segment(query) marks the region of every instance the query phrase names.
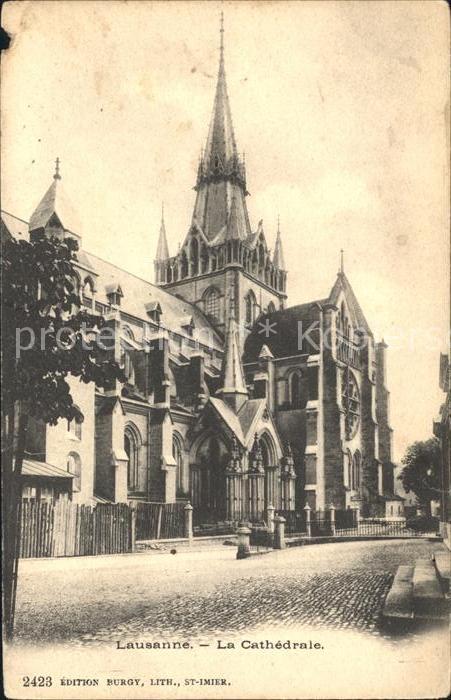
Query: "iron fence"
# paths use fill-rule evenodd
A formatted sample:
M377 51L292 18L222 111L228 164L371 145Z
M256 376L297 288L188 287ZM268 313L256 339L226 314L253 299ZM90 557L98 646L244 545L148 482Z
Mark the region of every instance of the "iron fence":
M306 515L305 511L295 511L279 510L276 515L284 517L285 521L285 531L286 535L305 534L307 533L306 519Z

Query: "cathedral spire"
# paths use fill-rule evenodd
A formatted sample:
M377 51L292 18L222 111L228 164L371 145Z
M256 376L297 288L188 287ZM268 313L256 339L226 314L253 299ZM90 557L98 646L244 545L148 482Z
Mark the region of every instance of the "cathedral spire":
M280 270L285 270L285 264L283 252L282 242L280 228L280 218L278 215L278 221L276 238L275 247L273 258L273 262L274 266Z
M164 203L162 203L161 223L158 242L155 262L161 262L169 258L169 252L166 234L165 224L164 217Z
M220 26L220 48L219 65L216 89L212 116L203 160L207 168L212 168L217 171L224 171L230 159L234 157L237 158L237 150L232 121L231 112L227 90L224 55L224 15L221 11Z
M217 393L237 412L247 399L248 395L241 358L240 347L238 332L235 316L235 300L231 295L230 300L230 309L221 374L221 387Z
M219 65L213 107L206 143L199 162L195 189L197 193L192 219L192 223L202 230L209 242L216 239L218 243L224 241L225 233L229 237L245 240L252 234L245 199L247 195L245 165L237 150L226 82L224 36L224 16L221 12L220 24ZM231 220L234 226L230 229ZM231 237L228 229L232 231Z

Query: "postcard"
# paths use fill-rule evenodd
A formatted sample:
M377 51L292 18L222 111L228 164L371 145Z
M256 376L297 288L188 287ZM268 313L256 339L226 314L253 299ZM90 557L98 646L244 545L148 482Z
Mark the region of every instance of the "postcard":
M6 43L2 64L2 314L3 672L5 696L14 700L347 699L447 697L450 689L449 603L451 520L449 481L450 391L449 348L449 16L445 2L251 1L39 0L5 2L2 18Z

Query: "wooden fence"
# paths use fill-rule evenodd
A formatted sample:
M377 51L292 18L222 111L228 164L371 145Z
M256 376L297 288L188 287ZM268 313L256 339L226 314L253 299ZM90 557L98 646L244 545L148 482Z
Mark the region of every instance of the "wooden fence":
M132 552L132 510L127 504L98 504L94 506L76 504L62 498L55 503L35 502L23 503L21 513L21 527L20 554L21 558L76 556Z
M136 505L136 540L145 540L179 538L185 537L185 503L173 503L169 504L148 502L138 502Z

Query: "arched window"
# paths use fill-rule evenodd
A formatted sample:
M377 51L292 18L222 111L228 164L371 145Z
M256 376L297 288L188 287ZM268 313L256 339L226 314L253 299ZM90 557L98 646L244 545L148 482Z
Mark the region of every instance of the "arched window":
M208 272L208 268L209 258L207 247L203 244L202 243L200 262L201 260L201 273L205 273Z
M84 280L81 297L82 297L82 304L90 310L94 310L95 300L94 301L95 291L95 287L92 278L88 276Z
M127 325L126 325L122 327L122 332L125 336L129 338L133 341L135 340L133 332L129 326Z
M346 318L346 313L345 306L344 302L341 303L340 322L340 330L344 333L346 326L347 321Z
M198 242L196 238L192 238L190 246L191 260L191 266L192 274L194 275L198 274L199 256L199 246Z
M81 489L81 460L79 455L74 452L70 452L67 457L66 463L67 471L71 473L74 476L72 484L72 488L74 492L79 492Z
M81 441L82 435L82 419L73 418L73 419L67 422L67 429L70 434L71 438L74 438ZM78 406L74 406L78 411L80 410Z
M136 427L130 424L126 426L124 434L124 449L128 458L128 467L127 478L128 490L132 492L139 491L139 474L140 456L141 440L140 435Z
M176 462L176 493L179 494L183 491L183 455L181 442L178 436L174 435L172 444L173 456Z
M354 455L353 466L353 487L356 491L360 488L361 478L361 455L358 449Z
M269 302L267 309L267 313L270 314L274 313L276 310L274 303L272 302L273 301Z
M350 489L354 488L353 487L353 461L351 453L349 449L346 454L345 461L345 486Z
M270 460L268 447L265 440L260 440L259 442L262 455L262 458L263 466L266 467L270 466Z
M128 384L134 384L135 380L133 361L130 352L127 350L123 350L121 361L121 365Z
M296 370L290 374L288 378L288 383L289 403L291 408L300 408L302 400L302 374L300 370Z
M185 251L183 251L181 255L181 269L180 276L182 279L188 276L188 262L187 257Z
M255 319L256 297L251 289L245 297L245 315L246 323L250 325L254 323Z
M212 287L205 292L204 297L204 309L205 313L208 317L214 321L218 321L220 316L220 296L219 292L216 288Z

